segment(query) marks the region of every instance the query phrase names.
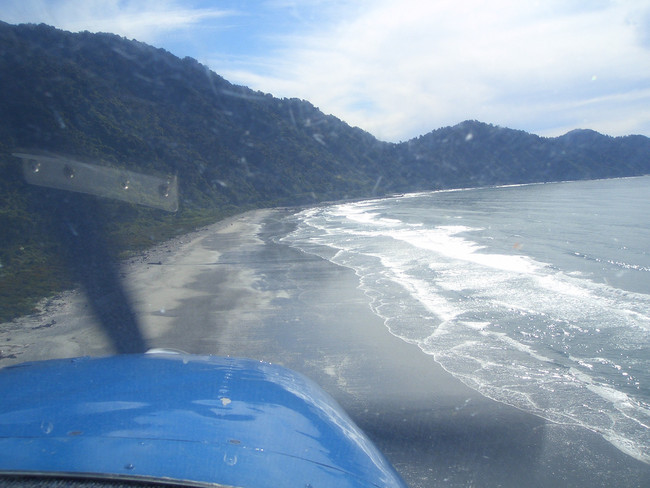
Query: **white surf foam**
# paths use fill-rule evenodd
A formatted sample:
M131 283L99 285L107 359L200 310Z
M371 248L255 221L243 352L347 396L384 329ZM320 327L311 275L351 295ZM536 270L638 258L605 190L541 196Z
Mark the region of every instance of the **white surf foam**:
M622 391L620 386L597 380L597 369L602 367L595 348L602 342L601 354L620 346L634 348L650 341L650 296L615 289L605 284L589 281L588 276L578 272L564 273L526 255L493 253L470 238L471 234L483 232L481 228L464 225L440 225L432 228L395 219L374 201L312 210L302 215L304 219L288 241L306 251L310 243L328 246L337 251L331 261L355 270L376 314L383 318L392 334L418 344L423 351L434 356L444 368L490 398L517 406L553 421L581 425L599 433L623 451L646 462L650 462L650 408L630 392ZM423 307L424 312L409 314L416 306ZM427 324L418 331L418 319Z

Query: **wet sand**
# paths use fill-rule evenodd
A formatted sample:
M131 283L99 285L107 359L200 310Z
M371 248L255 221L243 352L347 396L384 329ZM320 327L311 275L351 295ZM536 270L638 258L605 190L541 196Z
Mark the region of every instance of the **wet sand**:
M283 365L308 375L337 400L394 464L410 486L647 486L650 481L650 467L623 454L596 434L578 427L553 424L514 408L487 399L448 374L430 356L390 334L379 317L372 313L354 272L273 241L290 230L281 219L288 211L266 210L246 213L166 244L126 264L123 271L150 346L180 349L188 352L250 357ZM0 366L33 359L110 354L111 347L92 321L79 293L69 293L50 306L48 312L1 326Z

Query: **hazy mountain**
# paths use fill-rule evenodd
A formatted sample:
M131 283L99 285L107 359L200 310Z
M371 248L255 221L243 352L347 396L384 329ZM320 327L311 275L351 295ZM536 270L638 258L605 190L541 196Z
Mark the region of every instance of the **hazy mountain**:
M442 128L402 144L400 153L407 154L405 161L413 176L424 175L426 181L434 182L436 187L466 187L487 185L603 178L648 174L650 168L650 139L644 136L610 137L588 130L574 130L563 136L555 138L544 138L521 131L498 127L475 121L466 121L453 127Z
M317 200L367 196L398 191L534 181L546 181L648 173L650 141L646 137L610 138L591 131L573 131L559 138L547 139L522 132L470 121L438 130L401 144L382 143L368 133L325 114L306 101L278 98L232 84L190 58L180 59L163 50L110 34L68 33L44 25L0 26L1 57L0 100L0 149L7 154L17 147L36 148L95 158L111 163L179 174L183 187L186 205L301 203Z
M650 174L650 139L642 136L608 137L592 131L576 130L555 139L469 120L398 144L379 141L370 134L321 111L305 100L279 98L232 84L191 58L179 59L168 52L111 34L69 33L44 25L0 25L0 282L0 293L13 304L70 283L61 277L55 257L60 250L47 233L48 217L41 203L34 203L34 190L22 182L17 160L10 155L17 150L48 151L149 173L179 175L181 199L179 212L173 215L123 204L107 203L106 224L119 249L138 247L243 208L302 204L320 201L445 188Z

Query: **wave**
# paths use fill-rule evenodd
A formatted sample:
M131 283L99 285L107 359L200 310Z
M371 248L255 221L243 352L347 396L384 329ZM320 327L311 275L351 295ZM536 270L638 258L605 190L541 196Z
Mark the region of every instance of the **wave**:
M525 410L554 422L576 424L599 433L616 447L642 461L650 464L650 417L648 359L650 336L650 295L622 290L589 279L585 274L564 272L550 263L541 262L518 251L511 254L495 252L474 238L482 236L485 226L467 225L436 225L410 217L422 210L401 207L391 213L392 201L384 199L308 209L296 215L297 228L282 240L290 245L354 270L375 314L382 317L391 334L415 344L463 382L488 397Z

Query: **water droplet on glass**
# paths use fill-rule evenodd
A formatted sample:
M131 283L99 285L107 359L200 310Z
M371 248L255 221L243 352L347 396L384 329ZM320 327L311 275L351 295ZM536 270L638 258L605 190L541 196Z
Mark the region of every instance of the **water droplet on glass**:
M159 187L159 191L160 195L164 198L168 198L170 189L171 182L167 181L166 184L161 184Z
M226 464L230 466L234 466L237 462L237 456L234 454L225 453L223 459Z
M75 172L73 168L68 165L66 165L63 169L64 176L69 179L73 179L75 175Z
M52 432L53 428L53 424L50 422L43 421L41 424L41 428L42 432L46 434L50 434Z

